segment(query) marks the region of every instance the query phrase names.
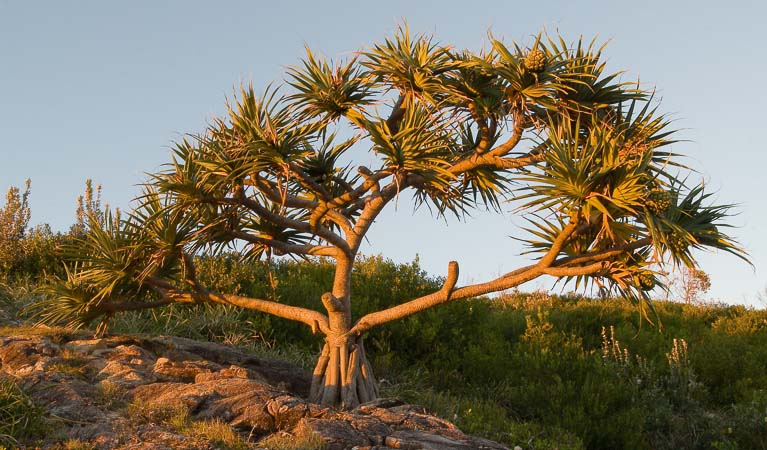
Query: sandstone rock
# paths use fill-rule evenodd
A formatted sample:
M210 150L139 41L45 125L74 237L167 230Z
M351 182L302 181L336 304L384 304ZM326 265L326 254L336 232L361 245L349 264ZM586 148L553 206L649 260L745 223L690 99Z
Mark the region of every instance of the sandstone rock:
M29 337L21 336L12 336L0 339L0 366L2 366L2 370L8 373L13 373L27 367L34 367L37 362L43 358L49 358L57 355L60 351L60 347L44 337L40 336L33 336Z
M375 438L371 439L363 432L358 430L348 421L337 419L306 419L303 425L308 426L317 433L321 435L327 446L327 450L344 450L356 446L368 446L373 445Z
M221 368L218 364L203 360L187 361L172 361L165 357L159 357L156 361L152 369L152 371L158 380L163 381L179 380L189 382L195 380L196 376L203 374L208 374Z
M123 450L210 449L219 448L199 436L187 435L182 428L174 427L168 420L174 412L183 411L193 420L217 420L227 423L249 440L252 449L262 437L277 432L294 434L307 429L319 435L329 450L443 449L448 450L486 449L491 450L507 449L500 444L465 435L451 423L428 414L423 407L408 405L396 399L380 399L360 406L352 411L338 411L309 403L305 399L309 386L309 374L287 363L260 359L222 345L169 337L137 337L117 336L100 339L80 339L57 343L44 336L0 336L0 373L22 378L27 391L49 416L63 422L66 436L86 442L98 450L117 449ZM52 449L58 445L51 440L41 448ZM124 408L126 402L131 402L131 409Z

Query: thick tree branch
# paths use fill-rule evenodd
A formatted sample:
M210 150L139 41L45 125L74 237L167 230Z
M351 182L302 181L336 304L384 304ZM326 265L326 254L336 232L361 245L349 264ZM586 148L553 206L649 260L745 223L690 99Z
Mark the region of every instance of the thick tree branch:
M501 169L515 169L532 165L537 163L543 161L543 155L540 153L535 153L531 152L520 156L512 158L495 157L492 166Z
M553 243L551 247L538 262L536 265L539 268L545 268L551 265L555 261L561 250L578 227L577 221L572 219L562 230Z
M148 309L165 306L174 302L174 301L167 299L152 301L154 302L114 301L102 302L95 305L95 310L96 314L92 315L94 319L97 315L108 314L113 314L119 312L135 311L139 310Z
M299 208L314 212L321 211L317 220L321 219L321 217L326 216L343 230L347 235L351 233L353 229L351 222L348 218L336 208L323 201L316 201L300 199L290 195L281 193L274 182L269 181L259 177L253 178L253 185L271 201L288 207Z
M606 261L593 263L585 266L561 267L548 267L543 269L543 274L558 277L567 277L582 276L592 274L604 269L605 269Z
M488 154L489 155L495 157L504 156L513 150L518 144L520 142L524 132L523 120L515 118L514 121L514 125L512 131L512 136L504 143L492 149Z
M496 117L485 118L480 115L474 102L469 102L468 107L471 115L478 127L480 140L473 150L478 154L485 153L489 148L496 133L498 123Z
M608 260L623 253L635 250L652 244L652 240L649 236L637 240L603 250L593 252L582 255L572 256L559 259L552 264L552 267L561 267L570 266Z
M475 152L470 156L458 162L448 169L451 174L456 175L481 167L487 166L507 169L516 167L501 167L501 165L511 165L508 161L512 161L516 159L506 159L502 158L514 149L521 139L524 129L518 121L515 125L509 140L502 144L485 153ZM519 167L533 163L535 161L519 160Z
M299 208L311 210L317 207L319 203L315 201L298 198L289 194L281 193L276 183L266 179L257 174L248 179L248 184L253 186L266 196L272 202L293 208Z
M388 202L392 200L397 194L408 187L407 180L403 174L395 174L395 180L382 189L379 189L378 184L374 185L371 190L372 192L365 200L365 205L355 224L354 233L349 241L349 245L353 252L357 251L367 231Z
M399 127L399 123L404 116L405 112L403 105L406 98L404 94L400 94L399 98L393 107L392 111L389 117L386 121L386 124L391 133L393 134L397 132Z
M209 291L204 289L196 292L190 292L182 291L166 281L157 277L149 277L143 281L162 296L167 302L194 303L211 302L241 307L266 313L279 317L303 323L311 327L313 331L319 330L326 334L329 330L328 317L321 313L310 309L287 305L271 301Z
M451 299L453 290L457 281L459 270L457 262L451 261L448 267L448 274L442 287L439 291L409 302L405 303L380 311L368 314L364 316L353 326L349 332L350 335L359 334L375 326L414 314Z
M332 178L336 183L342 187L348 192L354 191L354 187L341 177L333 174Z
M349 246L343 238L327 228L321 225L318 226L313 229L309 223L298 220L291 219L274 213L262 205L246 196L242 188L235 194L236 198L231 199L234 202L249 209L260 216L276 225L297 230L298 231L315 234L329 243L335 246L346 253L351 254ZM220 201L229 202L230 199L222 199Z
M452 287L448 290L444 287L440 290L433 293L384 310L368 314L359 319L351 330L349 334L359 334L379 325L392 321L397 320L449 301L471 298L512 288L543 275L550 275L560 277L592 275L605 269L606 262L618 254L648 245L652 242L650 238L644 238L636 241L591 254L557 259L544 266L538 264L530 265L520 268L487 282L461 287L456 289ZM453 278L452 272L457 279L457 262L454 270L451 262L446 283Z
M364 182L356 188L335 198L328 203L336 207L344 206L359 199L378 185L381 180L391 175L391 172L387 170L380 170L373 173L363 165L358 168L359 173L364 177Z

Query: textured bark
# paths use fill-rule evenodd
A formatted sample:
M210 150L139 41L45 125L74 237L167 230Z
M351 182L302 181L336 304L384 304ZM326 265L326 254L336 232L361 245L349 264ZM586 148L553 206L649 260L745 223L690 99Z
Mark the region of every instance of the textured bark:
M327 338L321 354L313 373L309 401L326 406L339 407L343 409L352 409L359 405L376 399L378 395L378 389L373 374L372 368L366 356L362 337L349 338L344 336L331 336Z

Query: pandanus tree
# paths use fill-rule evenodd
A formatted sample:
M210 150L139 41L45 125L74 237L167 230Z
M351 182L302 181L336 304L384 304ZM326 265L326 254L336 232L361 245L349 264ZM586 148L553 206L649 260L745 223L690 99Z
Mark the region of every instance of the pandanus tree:
M204 131L175 143L171 162L148 181L135 209L122 217L108 214L73 245L67 277L49 286L50 297L37 307L42 320L78 326L116 313L179 303L216 303L246 308L304 323L325 339L315 370L310 395L313 402L350 408L377 397L377 389L362 337L372 328L441 304L508 289L545 275L583 286L609 287L643 305L656 283L656 263L695 265L692 250L709 247L746 257L734 241L722 232L730 207L713 205L701 186L689 183L689 171L668 148L673 141L668 119L657 112L651 93L637 84L621 81L621 73L606 73L601 47L580 41L568 45L562 38L540 35L527 47L491 38L489 48L476 52L440 45L427 35L411 36L404 26L392 37L345 60L326 60L309 51L300 65L289 69L285 85L258 96L251 87L242 87L227 104L227 115L213 120ZM400 197L431 210L433 216L464 220L476 208L499 210L512 208L529 222L525 237L532 263L485 282L458 286L458 263L449 261L443 287L439 291L360 317L352 317L350 281L362 242L381 212ZM300 258L324 257L335 262L334 280L321 297L323 311L209 290L196 278L195 255L225 251L239 251L244 261L287 255Z

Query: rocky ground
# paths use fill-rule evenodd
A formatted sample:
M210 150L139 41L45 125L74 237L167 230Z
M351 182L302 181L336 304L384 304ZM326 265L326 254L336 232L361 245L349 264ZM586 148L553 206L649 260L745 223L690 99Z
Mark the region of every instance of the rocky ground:
M128 450L195 449L419 449L506 449L501 444L465 435L451 423L426 413L423 408L388 399L372 402L347 412L320 407L305 401L309 385L309 374L287 363L260 359L223 345L172 337L135 337L117 336L95 339L68 333L46 333L40 335L24 334L0 336L0 376L14 378L44 408L49 430L35 442L44 449L119 449Z

